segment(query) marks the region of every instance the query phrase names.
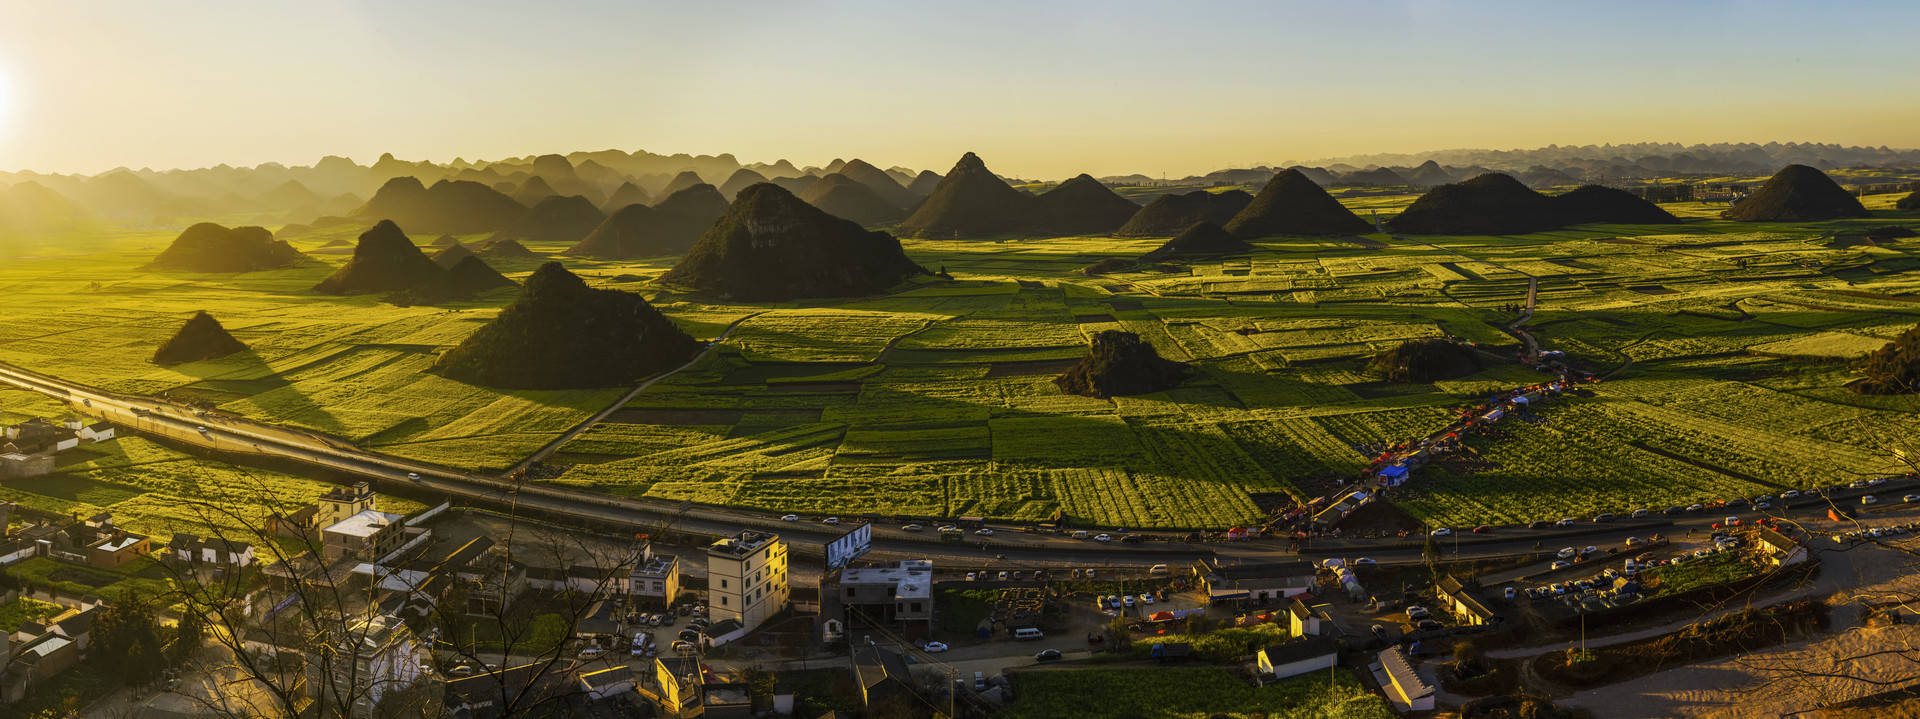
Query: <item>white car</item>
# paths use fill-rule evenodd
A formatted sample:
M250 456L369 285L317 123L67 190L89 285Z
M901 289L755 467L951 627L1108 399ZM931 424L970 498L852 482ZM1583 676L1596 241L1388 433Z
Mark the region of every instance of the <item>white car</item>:
M990 536L994 534L994 530L990 528L982 528L975 531L975 535Z
M1101 542L1110 542L1111 539L1110 535L1102 533L1097 535L1092 538L1096 541Z
M830 525L836 525L840 524L840 519L837 517L829 517L822 519L823 523Z
M1135 600L1133 596L1129 595L1126 595L1121 597L1124 607L1131 608L1135 606Z
M796 522L800 520L799 515L789 514L782 517L782 521L792 522Z
M1597 553L1600 551L1598 547L1589 545L1582 552L1583 555L1588 555Z
M1779 499L1784 500L1788 500L1797 498L1801 496L1801 492L1797 490L1787 490L1779 495Z
M1869 487L1878 486L1882 485L1885 480L1882 478L1876 478L1867 479L1867 484Z
M923 651L930 653L941 653L949 650L949 646L943 643L935 641L929 641L922 646Z
M919 524L909 524L901 527L902 531L915 532L923 531L924 527Z
M1578 555L1578 550L1572 547L1565 547L1557 552L1556 557L1563 559L1568 559Z
M1141 604L1150 605L1155 603L1154 598L1149 594L1140 594L1138 598Z
M1860 502L1863 505L1873 504L1878 502L1876 497L1872 495L1865 495L1861 497Z
M1430 536L1442 537L1451 535L1453 531L1449 528L1443 527L1431 531Z
M1847 487L1857 489L1873 486L1871 480L1857 480L1850 483Z
M409 480L418 480L421 478L419 474L410 472L407 476Z
M978 580L978 572L968 572L965 576L965 580L970 582Z

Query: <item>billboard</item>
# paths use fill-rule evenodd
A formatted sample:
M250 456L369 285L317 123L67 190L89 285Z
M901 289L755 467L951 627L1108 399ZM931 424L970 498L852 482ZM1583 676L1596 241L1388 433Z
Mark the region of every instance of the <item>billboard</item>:
M854 527L846 533L828 543L825 547L826 570L830 572L842 568L855 559L865 554L871 548L871 523L863 523Z

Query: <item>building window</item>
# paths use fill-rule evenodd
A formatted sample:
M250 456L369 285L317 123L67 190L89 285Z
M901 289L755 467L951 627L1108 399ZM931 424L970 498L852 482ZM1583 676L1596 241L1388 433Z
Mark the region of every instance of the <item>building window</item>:
M727 580L722 579L719 586L723 589L725 589L729 586Z
M723 596L720 597L722 606L728 605L728 597Z
M922 603L918 602L910 603L910 611L914 613L918 613L922 611Z

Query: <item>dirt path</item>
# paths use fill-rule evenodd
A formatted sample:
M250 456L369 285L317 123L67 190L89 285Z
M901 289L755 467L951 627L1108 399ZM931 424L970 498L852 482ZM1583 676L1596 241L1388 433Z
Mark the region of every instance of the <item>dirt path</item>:
M1889 648L1920 646L1920 627L1913 624L1869 627L1861 623L1859 610L1835 609L1831 630L1823 635L1718 660L1681 667L1613 685L1579 692L1561 701L1562 705L1587 709L1597 717L1730 717L1775 716L1878 693L1888 688L1866 681L1834 677L1789 678L1788 670L1832 671L1841 660ZM1912 573L1911 558L1887 547L1862 547L1849 552L1823 551L1822 584L1866 596L1920 591L1920 576ZM1877 681L1901 681L1914 675L1911 654L1902 652L1845 662L1836 672ZM1920 539L1908 538L1902 545L1920 544ZM1783 681L1763 684L1769 678Z

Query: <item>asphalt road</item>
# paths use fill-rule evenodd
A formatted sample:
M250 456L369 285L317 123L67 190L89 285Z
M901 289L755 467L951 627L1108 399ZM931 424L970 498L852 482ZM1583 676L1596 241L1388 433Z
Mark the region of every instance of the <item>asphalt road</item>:
M557 486L520 483L356 448L344 439L200 410L156 398L108 392L0 363L0 381L67 401L75 410L139 432L222 452L288 460L427 493L644 531L668 525L683 531L725 536L747 528L777 531L791 543L822 544L851 528L809 520L787 522L770 513L614 496ZM1382 562L1421 561L1424 537L1372 540L1316 538L1303 555L1293 554L1278 540L1199 544L1155 542L1133 545L1076 540L1064 535L1022 533L1018 526L998 525L992 537L969 533L965 543L939 542L929 530L917 533L886 525L875 525L873 549L876 553L931 558L946 566L1057 566L1068 563L1084 566L1141 567L1214 555L1228 562L1268 562L1303 556L1309 558L1366 556ZM1573 527L1542 530L1502 528L1489 535L1460 534L1437 542L1449 559L1509 556L1533 551L1536 542L1549 549L1574 542L1568 536L1619 539L1663 530L1667 534L1705 528L1725 515L1755 516L1759 513L1710 510L1703 514L1595 525L1584 520ZM1915 485L1911 480L1896 480L1872 490L1841 489L1832 495L1836 501L1851 502L1860 494L1875 493L1894 503ZM1804 499L1784 514L1824 515L1827 500Z

